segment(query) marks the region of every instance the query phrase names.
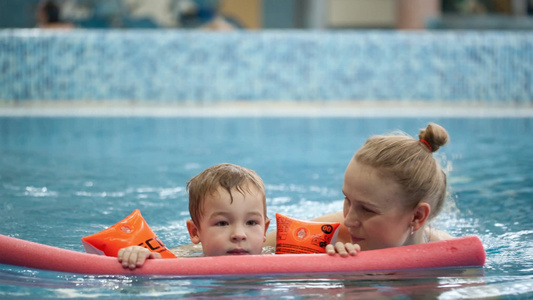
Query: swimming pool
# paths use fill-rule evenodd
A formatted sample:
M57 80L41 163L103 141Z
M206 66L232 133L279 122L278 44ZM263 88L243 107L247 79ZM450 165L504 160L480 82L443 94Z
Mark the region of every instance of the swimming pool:
M273 221L276 211L304 220L341 209L343 171L354 152L370 135L385 133L399 129L414 135L430 121L443 125L451 135L451 142L436 155L449 174L451 200L434 226L445 229L455 236L474 234L481 238L487 252L487 263L483 269L462 270L416 271L386 275L353 274L194 278L172 277L83 276L0 265L0 297L170 297L194 298L211 296L276 298L353 297L374 299L380 297L457 299L490 297L529 298L533 296L533 190L532 117L506 118L391 117L386 118L242 117L0 117L0 219L0 233L15 237L83 252L80 238L108 227L138 208L152 228L169 247L189 243L185 222L188 216L185 182L208 166L222 162L231 162L254 169L263 177L267 189L268 215Z

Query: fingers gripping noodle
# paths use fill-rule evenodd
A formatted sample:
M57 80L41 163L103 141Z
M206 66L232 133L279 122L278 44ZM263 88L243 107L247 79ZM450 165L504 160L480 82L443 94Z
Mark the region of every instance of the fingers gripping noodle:
M87 253L103 255L116 257L120 249L130 246L142 246L153 252L157 252L161 254L162 258L177 258L174 254L170 252L150 228L141 214L138 208L128 216L111 227L97 233L82 238L82 243Z
M341 223L335 222L328 223L326 222L316 222L304 221L288 217L282 214L276 213L277 228L276 243L276 254L282 254L313 253L325 253L325 247L329 244L334 242L338 234L338 228Z

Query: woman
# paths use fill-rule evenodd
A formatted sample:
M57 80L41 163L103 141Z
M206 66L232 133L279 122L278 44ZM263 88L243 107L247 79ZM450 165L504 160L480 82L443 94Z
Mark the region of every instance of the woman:
M446 175L431 154L448 142L448 134L444 128L431 122L426 128L420 131L418 140L405 135L373 136L358 150L348 165L345 174L343 189L345 197L343 211L319 217L312 221L331 222L341 222L337 244L326 246L326 252L331 255L338 253L342 256L355 255L357 251L378 249L431 242L453 238L449 234L429 227L428 222L439 214L445 201L446 193ZM275 246L275 232L269 234L265 246Z

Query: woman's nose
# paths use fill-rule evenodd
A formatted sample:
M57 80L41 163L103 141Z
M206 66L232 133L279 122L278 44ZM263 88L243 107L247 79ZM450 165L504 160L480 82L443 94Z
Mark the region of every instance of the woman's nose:
M359 227L361 226L361 222L354 209L350 209L346 215L345 218L344 223L346 227Z

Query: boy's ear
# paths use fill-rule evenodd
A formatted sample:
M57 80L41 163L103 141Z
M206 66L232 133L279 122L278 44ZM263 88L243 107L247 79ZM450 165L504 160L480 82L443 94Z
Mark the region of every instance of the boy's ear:
M265 229L264 236L264 240L263 242L267 241L266 240L266 236L268 228L270 223L270 219L267 219L265 223Z
M186 225L187 223L187 227L192 243L196 244L200 243L199 229L198 228L194 223L192 220L187 220Z
M419 229L423 227L428 218L430 214L431 209L429 204L425 202L420 202L415 208L412 222L413 230L416 231Z

